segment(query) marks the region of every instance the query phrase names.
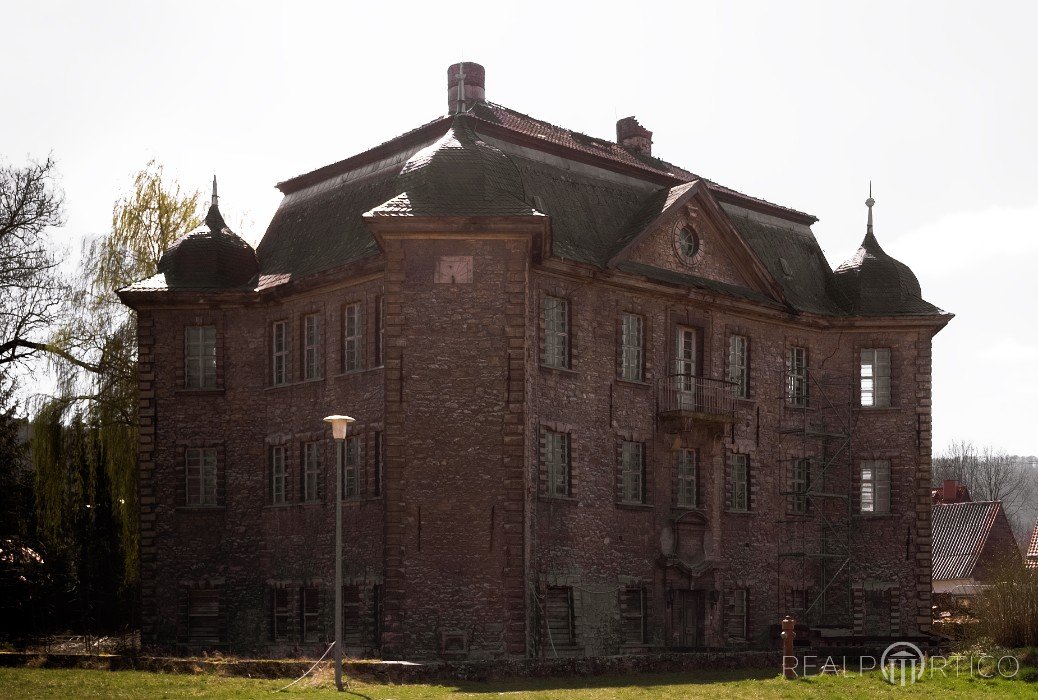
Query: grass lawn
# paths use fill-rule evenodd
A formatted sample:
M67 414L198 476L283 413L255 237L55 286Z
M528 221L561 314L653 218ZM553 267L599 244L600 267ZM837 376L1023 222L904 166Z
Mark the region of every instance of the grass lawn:
M485 683L452 683L444 685L379 685L352 681L349 693L337 694L326 670L315 680L307 679L277 696L272 693L289 682L203 675L172 675L138 672L4 668L0 670L0 698L60 699L79 698L259 698L264 697L303 698L342 698L346 700L412 700L422 698L476 698L486 700L500 697L519 700L555 700L563 697L584 700L627 700L653 698L676 700L701 697L719 700L750 698L916 698L969 699L981 697L1038 697L1034 668L1021 673L1032 680L1016 680L925 677L915 684L904 688L888 685L878 673L785 681L772 672L758 670L699 672L682 674L550 679L522 679Z

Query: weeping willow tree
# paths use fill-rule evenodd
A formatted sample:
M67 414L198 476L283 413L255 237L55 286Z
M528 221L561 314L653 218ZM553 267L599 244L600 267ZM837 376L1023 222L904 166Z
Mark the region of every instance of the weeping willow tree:
M185 190L164 175L162 166L151 161L136 175L130 192L114 204L111 231L85 244L80 269L70 286L67 319L50 343L57 350L50 356L56 377L56 393L38 408L33 448L40 533L56 539L76 530L75 521L89 505L108 509L118 532L118 547L123 556L123 584L131 585L138 578L138 510L136 468L138 418L136 316L119 302L115 290L155 274L160 256L178 236L201 225L201 192ZM70 508L70 500L82 506Z

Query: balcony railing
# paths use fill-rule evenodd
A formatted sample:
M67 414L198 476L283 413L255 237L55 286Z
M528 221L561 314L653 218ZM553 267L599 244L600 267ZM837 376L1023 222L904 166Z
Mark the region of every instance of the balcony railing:
M674 374L659 380L659 409L661 416L693 417L698 416L708 420L730 420L734 419L735 398L737 386L735 383L686 374Z

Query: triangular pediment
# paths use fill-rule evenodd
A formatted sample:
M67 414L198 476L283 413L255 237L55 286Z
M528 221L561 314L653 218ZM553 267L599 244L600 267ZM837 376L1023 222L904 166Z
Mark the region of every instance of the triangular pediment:
M784 301L781 288L754 251L734 227L702 181L695 181L660 191L649 197L628 228L627 234L618 244L609 262L610 267L646 267L715 282L728 287L744 289L776 301Z

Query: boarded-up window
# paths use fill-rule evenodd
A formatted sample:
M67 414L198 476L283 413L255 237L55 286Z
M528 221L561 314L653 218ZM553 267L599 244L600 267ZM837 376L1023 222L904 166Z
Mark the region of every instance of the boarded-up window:
M862 615L864 635L886 635L890 633L890 614L891 610L890 599L890 591L885 589L879 590L866 589L862 598L863 608Z
M561 497L570 496L570 437L567 433L548 430L543 430L543 453L542 458L546 469L547 487L548 495Z
M621 467L622 489L621 498L624 503L645 503L644 474L644 443L629 441L621 441Z
M542 361L545 366L560 368L569 368L569 324L568 301L564 299L553 297L545 297L543 304L544 350Z
M860 393L861 407L885 407L890 405L890 348L879 348L877 349L862 349L860 355Z
M305 587L301 589L300 602L300 617L302 638L303 642L315 642L320 641L321 633L320 616L321 596L319 587Z
M620 609L622 628L625 643L633 645L646 643L646 610L647 596L646 591L643 587L626 588L621 592L620 603Z
M185 328L185 387L191 389L216 388L216 326L190 326Z
M274 642L287 641L291 638L291 613L289 589L282 587L272 588L271 603L271 622L272 638Z
M676 451L677 491L677 505L686 508L698 508L697 469L697 452L693 449L680 449Z
M359 646L363 644L361 588L356 585L348 585L343 587L343 607L342 611L343 617L343 644L349 646Z
M735 589L728 592L726 604L726 616L725 616L727 635L731 640L742 641L747 639L747 589Z
M575 632L572 587L547 587L545 601L545 612L546 630L549 646L571 645L575 643Z
M185 452L186 496L186 506L217 506L217 450L213 448L187 448Z
M203 644L210 643L217 643L221 642L220 607L219 589L188 589L187 594L187 618L188 640L193 643Z

